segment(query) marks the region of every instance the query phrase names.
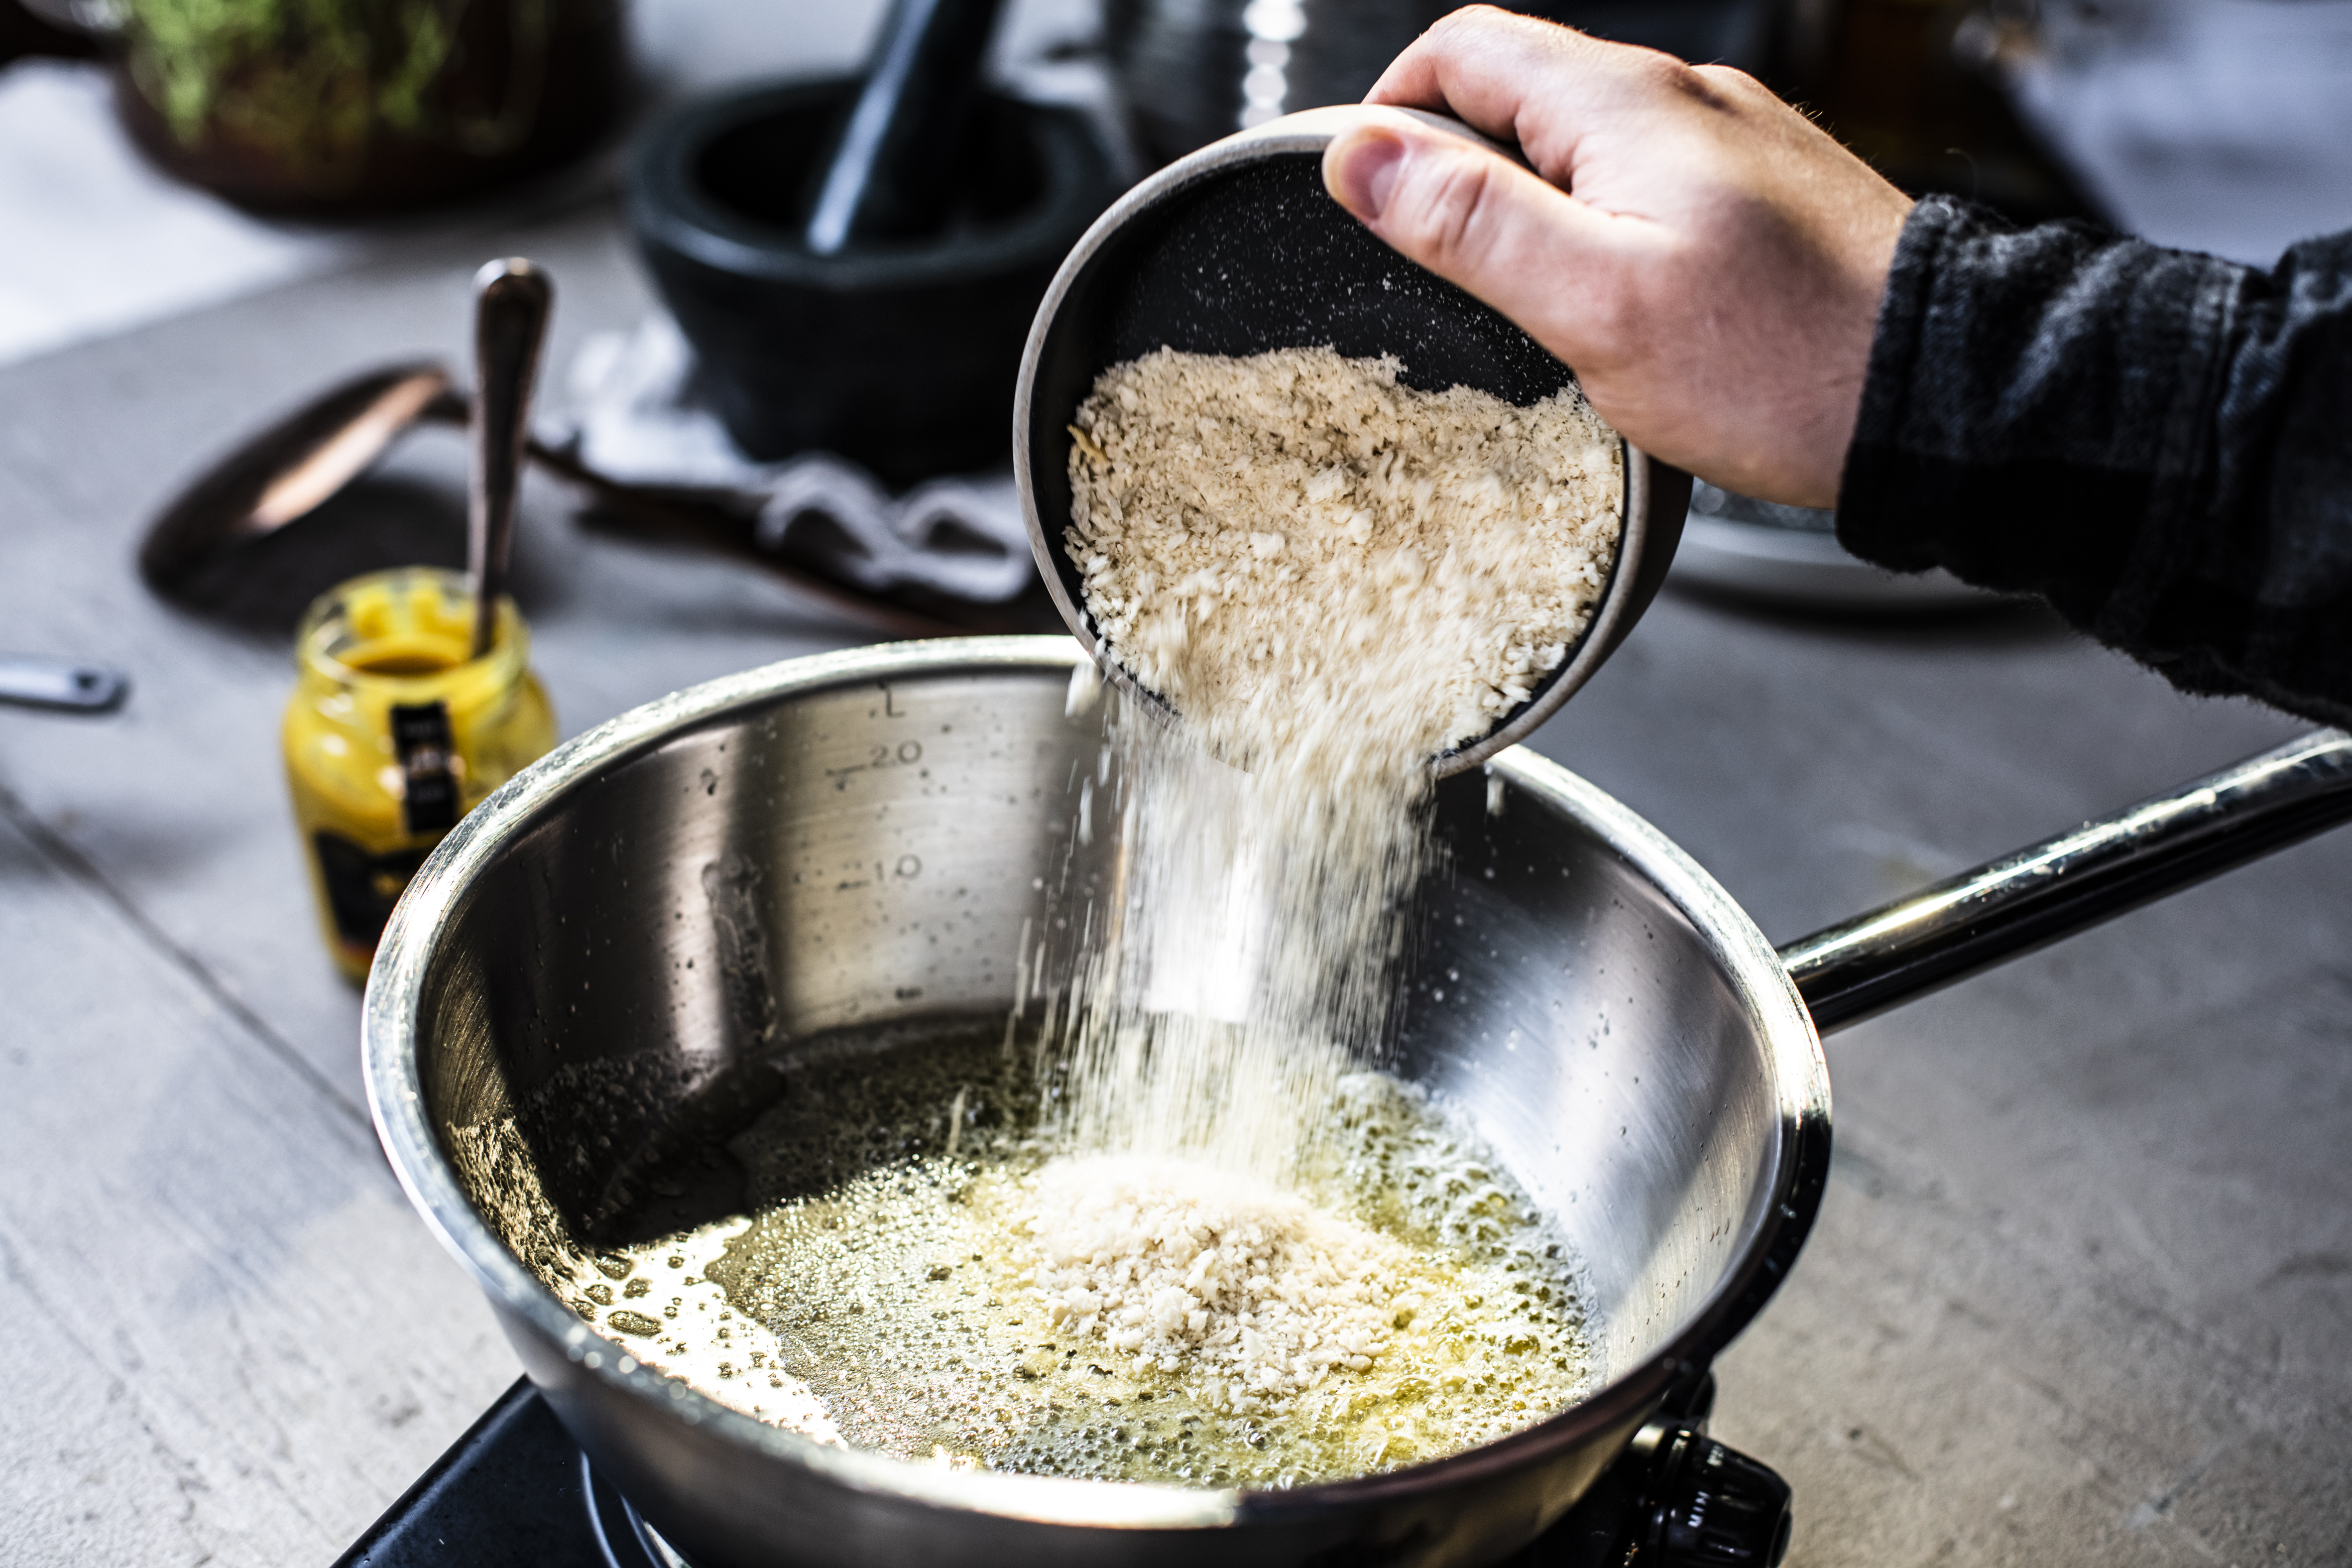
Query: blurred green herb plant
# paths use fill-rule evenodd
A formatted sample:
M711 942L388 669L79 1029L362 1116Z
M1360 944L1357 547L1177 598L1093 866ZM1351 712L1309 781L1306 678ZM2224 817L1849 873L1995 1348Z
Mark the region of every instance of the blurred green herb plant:
M375 130L447 145L480 156L496 156L518 144L532 126L544 58L549 0L120 0L130 39L131 80L184 147L213 138L243 144L312 181L360 176ZM489 107L463 109L436 89L446 72L465 67L461 30L469 5L504 9L508 79Z

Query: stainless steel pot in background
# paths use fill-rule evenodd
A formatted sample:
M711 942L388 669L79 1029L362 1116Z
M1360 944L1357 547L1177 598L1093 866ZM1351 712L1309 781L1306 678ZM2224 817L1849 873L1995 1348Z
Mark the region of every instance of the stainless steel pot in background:
M456 1130L514 1116L547 1194L590 1243L615 1184L685 1142L718 1140L757 1110L768 1065L869 1028L1003 1020L1013 1003L1019 934L1076 909L1118 852L1101 813L1091 845L1074 837L1075 781L1097 763L1101 720L1065 705L1079 647L1060 637L905 645L774 666L665 699L568 744L466 817L419 874L387 929L365 1005L366 1072L380 1133L412 1200L487 1292L529 1371L595 1467L702 1568L774 1563L1482 1563L1528 1541L1577 1500L1675 1385L1708 1363L1764 1303L1793 1261L1818 1204L1829 1151L1828 1084L1816 1033L2352 815L2352 741L2329 733L1777 953L1718 886L1654 829L1602 793L1522 750L1440 785L1436 826L1453 868L1431 890L1423 967L1460 975L1412 994L1396 1045L1396 1068L1461 1104L1581 1251L1603 1330L1605 1384L1594 1397L1504 1441L1412 1470L1273 1494L960 1473L823 1447L743 1416L635 1363L627 1340L573 1315L524 1265L459 1181L448 1152Z
M1459 0L1105 0L1104 37L1138 143L1154 163L1167 163L1229 134L1286 112L1360 101L1393 58L1428 26L1456 7ZM1659 48L1694 61L1716 61L1763 71L1819 5L1777 0L1520 0L1506 8L1554 19L1611 39Z
M1104 25L1108 52L1121 83L1137 140L1154 163L1166 163L1241 129L1304 108L1360 101L1395 56L1438 17L1454 7L1452 0L1105 0Z

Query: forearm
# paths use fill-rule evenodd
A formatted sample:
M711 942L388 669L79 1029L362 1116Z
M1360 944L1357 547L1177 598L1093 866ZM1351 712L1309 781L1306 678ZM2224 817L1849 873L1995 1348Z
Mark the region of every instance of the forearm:
M2352 722L2352 236L2300 246L2271 274L2067 226L2017 232L1961 204L1929 201L1909 218L1888 280L1840 499L1840 536L1856 554L1902 571L1938 565L1986 587L2042 594L2082 630L2154 666L2188 690L2245 693L2331 722Z

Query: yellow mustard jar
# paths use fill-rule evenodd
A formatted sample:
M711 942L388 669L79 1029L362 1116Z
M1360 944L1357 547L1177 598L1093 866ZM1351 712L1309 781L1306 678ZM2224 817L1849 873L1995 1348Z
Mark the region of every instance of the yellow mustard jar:
M556 721L543 689L529 666L529 631L510 599L500 600L492 646L480 658L471 657L476 600L464 573L409 566L353 578L319 598L305 615L295 644L299 680L285 711L282 738L293 808L327 943L339 968L352 980L363 980L390 910L428 852L465 812L553 745Z

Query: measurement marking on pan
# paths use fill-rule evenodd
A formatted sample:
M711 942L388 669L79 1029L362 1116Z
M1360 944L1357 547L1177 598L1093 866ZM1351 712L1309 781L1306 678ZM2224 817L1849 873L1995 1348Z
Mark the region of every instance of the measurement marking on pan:
M922 863L919 858L912 854L905 854L889 863L878 860L871 863L872 876L853 880L845 879L836 883L836 890L853 890L880 884L889 880L911 881L921 875Z
M859 763L824 770L824 777L838 778L856 773L917 763L921 760L923 751L920 742L908 740L896 745L876 744L870 746L868 759Z

